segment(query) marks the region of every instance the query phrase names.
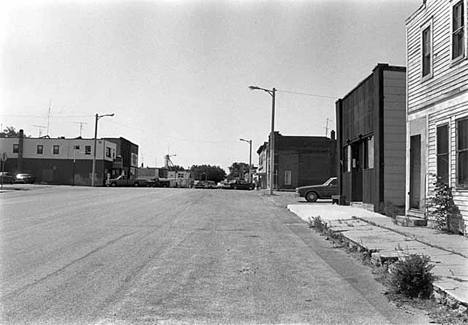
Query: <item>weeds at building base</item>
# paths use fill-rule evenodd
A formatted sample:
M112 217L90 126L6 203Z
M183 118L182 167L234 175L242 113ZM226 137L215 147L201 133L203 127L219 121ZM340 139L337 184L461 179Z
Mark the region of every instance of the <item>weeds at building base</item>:
M427 287L421 286L427 290L423 290L424 294L417 294L416 297L409 297L395 288L395 277L389 270L395 270L397 264L391 260L380 263L373 261L372 254L378 251L371 249L367 249L349 240L340 232L334 232L329 229L326 224L322 225L317 225L321 218L310 218L308 223L311 228L331 242L334 248L341 249L345 249L348 254L358 259L365 265L370 266L376 280L381 283L387 288L385 296L397 306L409 306L413 308L426 311L434 323L441 324L468 324L468 307L455 302L441 292L438 292L436 288L428 295ZM411 261L402 267L403 271L400 275L406 281L406 277L412 273L422 269L424 273L424 276L419 275L419 279L423 284L429 281L432 285L432 280L428 274L432 268L429 264L428 260L422 256L405 259Z

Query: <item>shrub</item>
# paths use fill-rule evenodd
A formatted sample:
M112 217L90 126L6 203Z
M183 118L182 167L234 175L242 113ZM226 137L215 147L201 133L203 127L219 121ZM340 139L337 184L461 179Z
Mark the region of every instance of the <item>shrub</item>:
M435 175L431 175L436 178L433 184L434 187L433 191L433 195L428 198L427 203L427 212L429 216L434 220L434 224L436 229L442 231L447 231L451 232L456 231L457 227L453 224L456 218L456 208L455 204L453 200L452 189L438 177Z
M407 297L416 298L416 297L423 298L428 298L432 295L434 277L431 271L434 266L429 264L430 260L429 256L415 254L411 254L395 263L392 268L391 284L396 293L400 293Z

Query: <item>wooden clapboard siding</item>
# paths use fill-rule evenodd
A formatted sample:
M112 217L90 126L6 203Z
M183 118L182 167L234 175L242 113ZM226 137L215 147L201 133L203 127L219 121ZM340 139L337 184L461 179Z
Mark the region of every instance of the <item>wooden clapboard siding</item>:
M408 121L427 117L427 144L425 157L426 169L422 171L422 176L427 177L428 183L426 197L432 196L434 178L427 175L437 174L437 126L444 124L449 125L449 173L450 185L453 189L454 202L459 208L466 225L468 225L468 189L457 188L457 132L456 128L457 120L468 116L468 36L466 32L468 0L463 0L465 13L465 58L456 62L451 60L451 32L452 6L456 1L427 0L425 4L412 15L406 22L407 32L407 80L408 88L407 101ZM421 27L429 21L432 21L433 57L433 77L423 80L421 76L422 63L421 42ZM468 234L466 227L463 231Z
M405 195L404 186L405 182L406 134L406 73L403 71L390 71L383 71L383 91L384 100L383 104L384 110L383 114L384 126L384 197L385 201L390 201L394 204L403 206L405 202Z
M456 124L459 119L468 117L468 101L461 102L447 109L436 109L434 113L429 116L428 139L428 172L432 174L437 174L437 161L436 157L437 149L437 143L436 139L437 127L442 124L449 124L449 146L450 150L449 159L449 167L450 185L453 189L453 193L454 201L461 213L465 221L465 224L468 224L468 190L464 189L457 189L457 157L456 153L457 145L457 135ZM433 181L430 181L428 192L431 194L434 188Z
M451 26L450 22L452 6L450 1L428 0L425 6L421 7L407 22L407 48L408 78L408 113L419 110L428 105L436 103L442 97L459 87L468 85L468 61L464 60L457 63L453 64L451 60ZM433 25L433 77L426 80L422 80L421 75L422 64L421 39L421 27L432 19ZM465 10L466 12L467 1L465 0Z

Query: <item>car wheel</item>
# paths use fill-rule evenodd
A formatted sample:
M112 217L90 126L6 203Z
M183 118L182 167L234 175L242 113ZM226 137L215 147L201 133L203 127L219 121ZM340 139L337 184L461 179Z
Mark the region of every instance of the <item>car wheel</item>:
M135 182L134 185L135 187L139 187L139 183L137 182Z
M114 181L112 184L111 182L111 187L116 187L117 185Z
M305 197L308 202L315 202L317 201L318 197L317 193L313 192L308 192Z

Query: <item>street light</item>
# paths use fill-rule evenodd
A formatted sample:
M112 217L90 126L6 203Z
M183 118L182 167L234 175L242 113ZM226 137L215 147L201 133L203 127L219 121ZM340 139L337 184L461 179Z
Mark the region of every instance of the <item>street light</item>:
M241 138L240 141L243 141L249 143L250 147L249 162L249 182L252 183L251 167L252 165L252 140L246 140Z
M250 86L248 87L252 90L262 90L268 93L272 98L272 111L271 126L271 130L269 142L270 152L270 162L269 175L270 181L269 194L273 196L274 178L274 143L275 145L274 138L274 129L275 107L275 97L276 89L274 88L271 90L255 86Z
M97 139L98 121L100 118L110 116L108 117L113 117L114 115L114 113L110 114L108 114L100 115L96 114L95 117L95 125L94 144L94 152L92 166L92 171L91 186L94 187L95 181L95 165L96 163Z

